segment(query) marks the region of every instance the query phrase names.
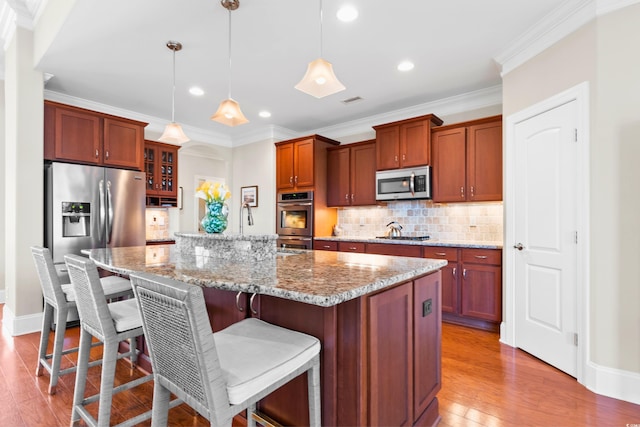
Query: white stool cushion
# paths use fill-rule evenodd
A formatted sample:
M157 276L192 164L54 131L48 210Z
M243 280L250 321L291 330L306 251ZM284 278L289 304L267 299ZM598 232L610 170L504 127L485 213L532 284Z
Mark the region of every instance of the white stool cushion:
M128 279L118 276L108 276L100 279L106 299L113 295L122 295L132 291L132 285ZM71 284L64 284L60 286L66 297L67 301L75 301L75 295Z
M221 368L225 377L230 404L238 404L243 402L258 391L267 387L301 366L318 354L320 350L320 343L318 339L312 336L273 325L254 318L249 318L236 323L221 331L214 333L214 337Z
M138 307L135 298L124 300L107 304L107 306L113 319L116 331L118 332L122 332L142 327L142 322Z
M125 278L117 276L108 276L100 279L104 292L104 293L107 298L111 295L118 294L123 294L129 292L133 293L132 286L129 280Z

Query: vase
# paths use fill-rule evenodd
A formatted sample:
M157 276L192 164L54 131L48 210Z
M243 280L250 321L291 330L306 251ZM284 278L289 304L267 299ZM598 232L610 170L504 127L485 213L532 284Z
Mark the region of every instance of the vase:
M201 221L202 228L207 233L221 233L225 231L227 227L228 207L226 203L213 201L215 202L205 202L205 214Z

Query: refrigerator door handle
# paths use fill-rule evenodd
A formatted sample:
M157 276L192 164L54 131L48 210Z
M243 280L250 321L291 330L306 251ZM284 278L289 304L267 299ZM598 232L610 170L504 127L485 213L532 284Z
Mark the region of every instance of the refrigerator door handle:
M107 182L107 196L106 200L107 204L107 215L106 230L106 234L107 244L111 243L112 234L113 218L113 209L111 189L111 182L109 179Z
M105 201L104 188L104 180L100 180L99 183L99 228L98 226L99 233L99 237L100 241L104 240L103 232L105 227L104 228L106 213Z

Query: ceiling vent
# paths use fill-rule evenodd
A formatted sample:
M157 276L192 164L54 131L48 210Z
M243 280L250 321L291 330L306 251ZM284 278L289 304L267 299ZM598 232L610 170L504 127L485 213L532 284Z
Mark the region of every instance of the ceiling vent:
M351 103L357 102L362 100L364 99L359 96L356 96L354 97L342 100L341 102L346 105L353 104Z

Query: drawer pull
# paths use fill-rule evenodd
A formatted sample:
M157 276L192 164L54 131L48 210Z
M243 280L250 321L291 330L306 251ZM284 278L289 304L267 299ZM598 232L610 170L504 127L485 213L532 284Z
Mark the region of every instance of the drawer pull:
M322 247L325 249L330 249L330 245L323 245Z
M479 255L475 255L475 258L480 259L486 259L489 258L485 255L483 256Z
M440 256L446 256L446 252L436 252L435 255Z
M352 250L357 250L357 248L355 247L350 247L347 249Z
M239 301L240 297L242 293L243 292L238 292L236 296L236 309L237 307L238 311L242 312L245 310L240 306Z

